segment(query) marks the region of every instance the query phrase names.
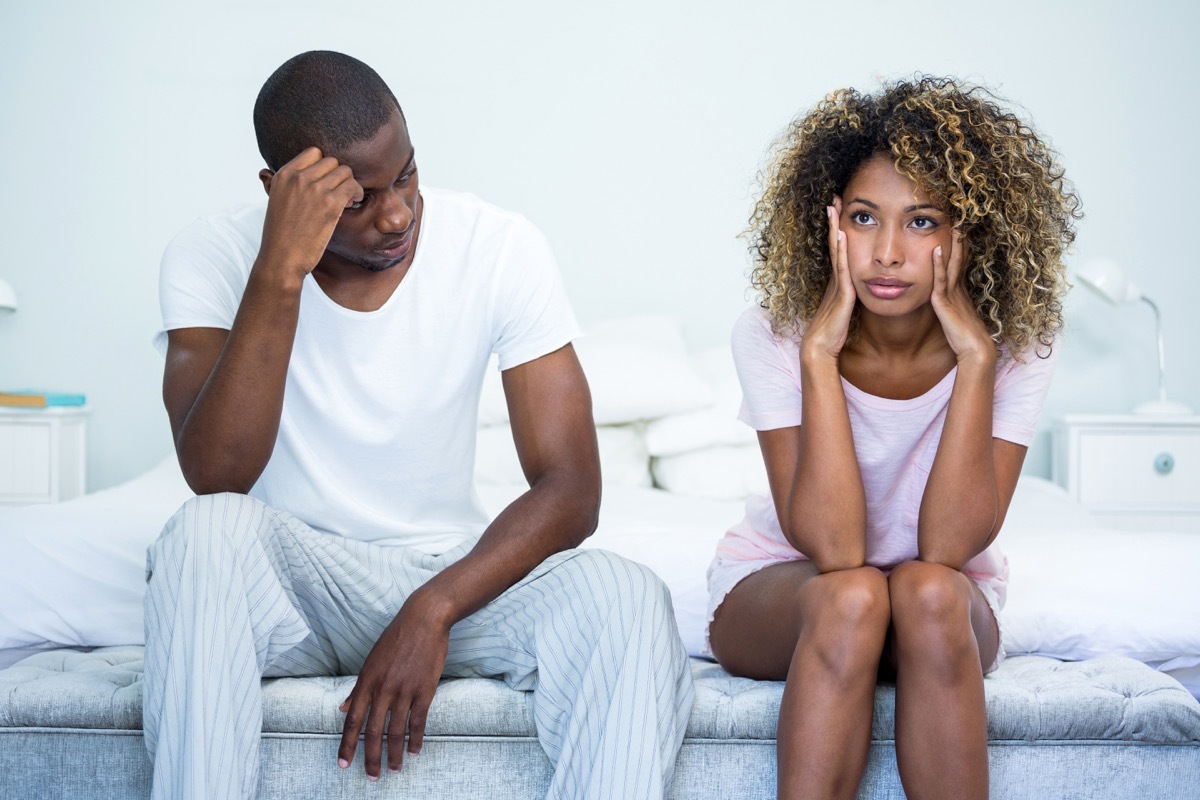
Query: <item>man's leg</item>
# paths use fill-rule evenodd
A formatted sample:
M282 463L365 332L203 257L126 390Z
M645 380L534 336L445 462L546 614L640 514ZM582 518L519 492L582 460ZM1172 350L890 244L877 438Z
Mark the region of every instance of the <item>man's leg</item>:
M296 519L243 495L225 494L194 498L181 508L148 551L144 712L145 739L154 764L154 798L250 798L257 789L261 724L261 677L289 675L354 674L406 595L433 572L391 569L389 550L317 533Z
M549 798L634 798L652 800L666 796L695 695L688 660L676 627L669 592L650 569L601 550L584 549L555 554L500 597L453 628L445 674L457 676L500 675L515 689L535 689L535 718L543 748L555 766Z

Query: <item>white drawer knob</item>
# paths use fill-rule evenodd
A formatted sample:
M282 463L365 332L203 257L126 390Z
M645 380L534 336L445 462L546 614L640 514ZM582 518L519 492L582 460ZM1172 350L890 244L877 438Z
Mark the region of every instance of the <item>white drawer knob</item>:
M1173 456L1169 453L1164 452L1157 455L1154 461L1154 467L1156 472L1161 475L1169 474L1173 469L1175 464Z

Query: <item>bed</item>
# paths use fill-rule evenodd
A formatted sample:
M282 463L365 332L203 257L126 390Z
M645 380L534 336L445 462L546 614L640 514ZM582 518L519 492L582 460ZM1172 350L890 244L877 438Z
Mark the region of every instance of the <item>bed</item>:
M1012 570L1003 630L1009 660L987 680L992 797L1194 798L1200 778L1200 584L1192 577L1200 556L1200 532L1121 531L1096 523L1050 481L1022 477L1001 540ZM743 496L766 486L752 433L731 418L739 397L726 348L690 355L671 320L648 318L598 326L577 346L592 386L606 484L599 530L585 545L610 549L655 568L671 591L680 632L693 659L698 698L678 767L673 797L773 797L775 720L782 684L734 679L702 657L706 603L705 570L722 531L741 517ZM0 508L0 767L0 797L147 797L150 773L139 726L144 552L166 519L190 494L171 457L126 484L59 505ZM341 730L336 708L351 677L270 680L265 689L261 796L398 797L540 797L550 771L532 727L528 698L491 680L444 681L430 714L428 758L374 786L325 765L332 762ZM497 379L488 381L481 404L476 476L484 505L495 512L522 490ZM891 686L877 690L871 759L860 797L902 797L894 762Z

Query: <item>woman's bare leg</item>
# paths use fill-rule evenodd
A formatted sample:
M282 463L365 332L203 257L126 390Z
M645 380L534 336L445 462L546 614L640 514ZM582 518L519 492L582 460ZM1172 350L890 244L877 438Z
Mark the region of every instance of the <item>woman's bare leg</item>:
M973 581L959 571L934 563L909 562L897 566L888 577L895 639L896 669L896 750L900 777L907 796L913 800L986 798L988 794L987 733L982 669L993 662L999 645L998 627L988 604Z
M854 798L865 769L869 746L877 670L889 622L887 578L879 571L870 567L820 574L810 562L791 562L768 567L739 582L718 609L710 631L714 653L723 667L733 674L757 679L786 680L778 727L778 796L782 798Z

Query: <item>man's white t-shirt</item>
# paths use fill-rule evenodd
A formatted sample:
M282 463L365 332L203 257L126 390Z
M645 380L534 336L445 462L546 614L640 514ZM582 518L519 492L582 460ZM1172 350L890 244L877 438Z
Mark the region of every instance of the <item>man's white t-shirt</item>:
M473 477L479 394L490 354L496 353L501 371L535 359L566 345L579 334L551 249L542 234L525 217L499 209L468 194L422 187L423 218L412 265L391 298L376 312L356 312L333 303L310 275L304 281L278 436L270 461L249 494L274 508L289 512L316 529L381 544L400 544L439 554L482 532L489 521L474 490ZM197 327L230 329L260 245L266 206L264 202L198 220L174 237L162 257L160 289L163 324L154 345L165 354L168 330Z

